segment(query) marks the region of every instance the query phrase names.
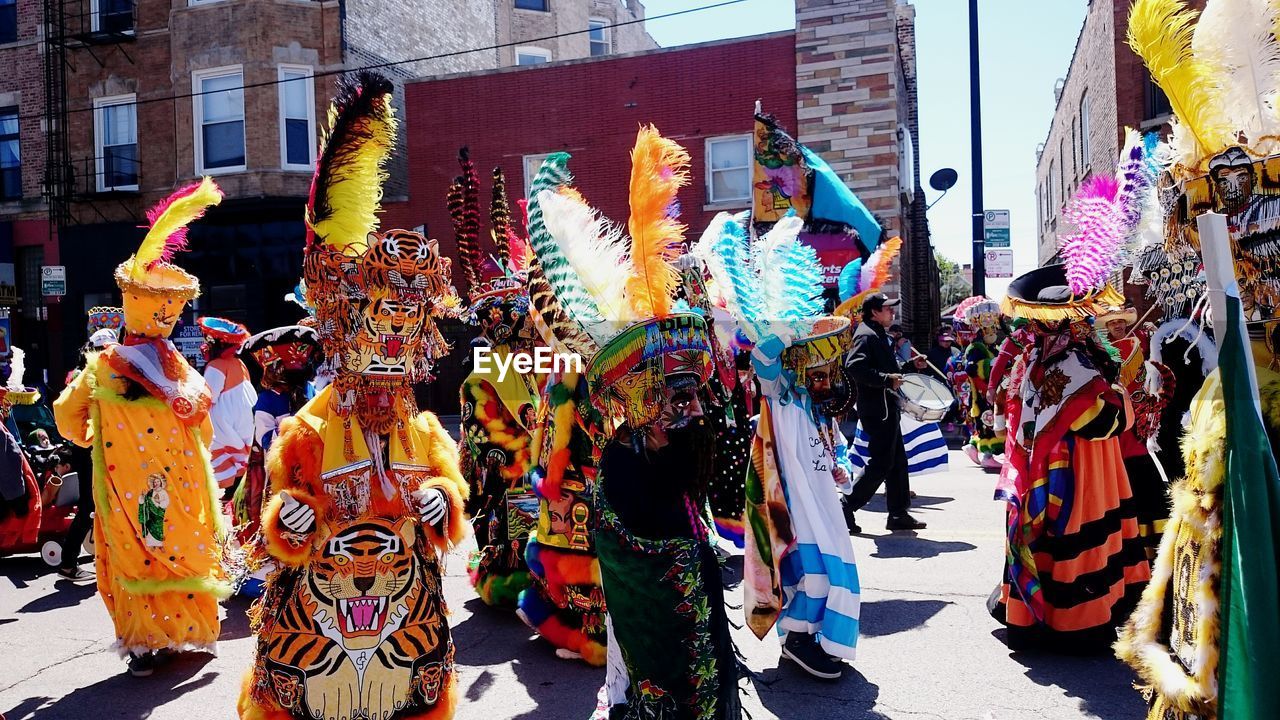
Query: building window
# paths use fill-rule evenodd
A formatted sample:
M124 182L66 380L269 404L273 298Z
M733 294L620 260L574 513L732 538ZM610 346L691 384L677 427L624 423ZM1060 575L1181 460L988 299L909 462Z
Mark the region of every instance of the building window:
M1074 117L1072 120L1071 135L1073 151L1073 174L1078 174L1079 170L1079 159L1077 145L1077 121Z
M282 167L286 169L310 170L313 162L313 149L315 145L315 109L313 71L310 67L281 65L279 71L280 140Z
M609 24L607 20L600 18L591 18L589 21L589 30L590 52L591 56L601 56L610 54L611 50L610 33Z
M1051 158L1046 179L1048 194L1048 199L1047 216L1051 218L1056 216L1056 206L1054 202L1055 198L1054 189L1052 181L1054 176L1054 162Z
M7 43L17 41L17 13L16 0L0 0L0 43Z
M22 198L21 177L21 160L19 136L19 113L16 107L0 108L0 199L18 199Z
M551 62L551 51L542 48L532 47L520 47L516 49L516 64L521 66L526 65L533 65Z
M91 0L91 28L92 32L113 33L131 33L134 27L133 10L133 0Z
M1089 99L1087 92L1082 94L1079 107L1080 113L1080 135L1079 140L1081 164L1082 168L1087 170L1090 166L1090 108Z
M545 12L548 11L548 0L514 0L514 7L518 9L541 11Z
M523 155L524 187L525 198L529 199L529 192L535 178L542 164L550 154L545 152L544 154Z
M193 73L194 98L195 148L196 173L219 171L228 172L244 170L246 166L243 75L240 66L198 71Z
M137 190L139 174L135 95L123 95L94 100L95 158L98 191L123 190Z
M736 202L749 200L751 191L751 136L747 135L707 138L705 147L707 170L707 200L709 204Z
M1065 205L1067 193L1067 184L1065 180L1065 138L1060 140L1059 157L1060 184L1063 202Z
M1171 104L1166 94L1151 78L1148 73L1145 80L1145 120L1150 121L1165 118L1172 114Z

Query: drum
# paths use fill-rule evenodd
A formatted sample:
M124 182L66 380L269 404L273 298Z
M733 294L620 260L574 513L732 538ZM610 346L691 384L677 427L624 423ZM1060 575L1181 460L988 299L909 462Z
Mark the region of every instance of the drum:
M902 410L920 422L937 422L944 418L954 402L954 398L947 385L931 376L915 373L906 373L897 392Z

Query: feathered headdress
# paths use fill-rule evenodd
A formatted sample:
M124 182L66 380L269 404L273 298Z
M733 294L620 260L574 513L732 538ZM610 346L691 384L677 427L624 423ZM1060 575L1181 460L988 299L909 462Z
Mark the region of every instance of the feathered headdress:
M211 178L205 177L202 181L179 189L147 212L148 231L137 252L115 269L116 282L126 294L141 295L162 295L189 300L199 294L199 285L197 279L170 262L177 252L187 249L188 224L203 216L208 208L221 202L224 194Z
M31 405L39 401L40 395L38 389L25 387L25 352L20 348L12 346L9 364L10 372L4 391L4 395L0 399L0 416L7 414L9 405Z
M660 404L653 400L669 373L693 373L704 380L710 375L710 341L705 319L696 314L675 311L675 297L681 278L675 263L680 255L685 226L677 220L677 191L688 182L689 154L675 142L662 137L653 126L642 126L631 156L629 237L588 205L571 185L567 153L549 155L532 182L529 209L530 240L540 268L560 307L581 326L596 347L586 373L591 400L609 422L620 419L637 428L656 419Z
M894 236L879 246L865 262L860 258L849 263L842 269L838 282L838 287L841 303L835 310L836 314L847 318L855 324L860 321L863 303L868 296L879 291L890 279L893 262L901 251L902 238Z

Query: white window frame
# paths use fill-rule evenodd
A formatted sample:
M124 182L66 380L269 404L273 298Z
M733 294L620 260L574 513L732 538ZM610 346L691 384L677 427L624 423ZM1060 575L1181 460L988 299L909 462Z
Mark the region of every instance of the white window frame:
M612 33L611 22L605 17L589 17L588 28L589 56L596 57L601 57L609 55L613 53ZM590 33L592 23L600 23L602 27L600 29L603 34L603 42L605 46L605 51L599 55L590 52L596 41L592 40Z
M753 136L749 133L726 135L705 138L704 144L704 155L706 204L712 206L722 206L750 204L751 200L752 144ZM748 174L748 184L747 193L744 197L726 198L716 198L714 194L714 185L713 178L714 172L719 172L744 168ZM712 146L717 143L725 141L745 141L747 145L746 164L741 167L723 168L716 170L712 170Z
M128 185L108 186L106 182L105 167L105 147L103 133L103 108L132 103L134 112L135 144L136 152L140 153L138 130L136 98L135 93L97 98L93 99L93 109L96 186L97 192L118 191L135 191L139 189L138 182ZM135 169L135 180L140 180L140 166Z
M522 165L524 180L524 195L526 200L530 199L530 191L535 177L544 160L553 153L541 153L527 154L522 156Z
M101 29L100 14L101 10L100 5L100 0L90 0L91 32L99 32ZM127 31L123 31L122 35L134 35L137 27L132 27Z
M314 68L304 65L282 64L278 66L279 90L277 94L278 107L280 163L281 168L286 170L311 171L316 157L316 128L314 82ZM284 95L285 82L305 82L308 142L308 162L304 164L289 163L287 153L287 134ZM286 80L285 73L302 73L306 76L300 80Z
M203 127L203 107L202 80L233 75L240 75L242 88L244 84L243 65L231 65L192 71L193 127L193 147L196 174L207 175L214 175L244 172L247 168L247 114L245 107L244 89L242 89L242 138L245 154L245 164L234 166L215 168L204 168Z
M1081 174L1086 173L1091 166L1089 154L1091 149L1090 144L1090 97L1087 90L1082 94L1079 106L1080 120L1079 152L1081 157L1080 166Z
M522 46L515 49L515 64L518 66L530 67L551 62L552 56L551 50L534 46ZM541 57L545 59L545 63L538 63L521 65L519 58L521 54L525 55Z

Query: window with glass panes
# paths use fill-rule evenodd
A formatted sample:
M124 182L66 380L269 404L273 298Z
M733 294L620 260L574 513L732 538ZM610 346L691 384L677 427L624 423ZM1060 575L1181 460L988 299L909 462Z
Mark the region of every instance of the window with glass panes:
M514 7L520 9L543 11L548 11L548 0L514 0Z
M0 0L0 43L14 42L17 38L17 9L16 0Z
M97 170L98 174L97 187L99 191L130 189L137 189L139 173L135 96L129 95L95 100L96 114L95 122Z
M197 154L201 170L236 169L245 167L245 138L243 78L239 69L196 74L199 95L194 98L198 131Z
M602 56L611 53L611 47L608 24L607 20L600 18L591 18L589 21L589 30L590 52L591 56Z
M708 202L712 204L748 200L750 195L751 149L751 135L737 136L707 139L706 151Z
M93 30L105 33L121 33L133 31L133 10L134 0L93 0Z
M0 199L17 199L22 197L21 180L21 155L20 150L18 108L14 107L0 108Z
M551 58L550 51L542 48L530 47L516 48L516 57L517 65L535 65L550 62Z
M536 176L543 163L550 154L535 154L523 156L524 186L526 199L529 199L529 189L532 185L532 181Z
M279 87L282 165L289 168L310 169L314 144L314 112L312 72L310 68L294 67L281 67L279 71L280 82Z

